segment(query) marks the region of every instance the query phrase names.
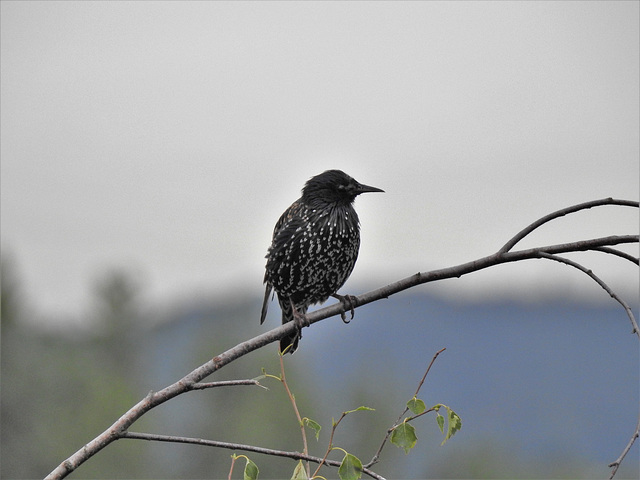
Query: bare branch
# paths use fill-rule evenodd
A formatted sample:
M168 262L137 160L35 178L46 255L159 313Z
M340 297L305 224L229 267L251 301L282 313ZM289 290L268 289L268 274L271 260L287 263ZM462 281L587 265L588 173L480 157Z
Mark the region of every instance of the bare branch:
M429 364L429 365L418 386L415 393L414 392L414 397L418 397L417 396L423 385L434 363L438 356L446 350L446 346L435 353Z
M133 432L125 432L120 438L175 443L180 443L200 445L233 450L239 450L274 456L284 457L296 460L301 460L320 464L321 463L336 467L341 465L340 461L324 459L319 457L297 452L285 451L234 443L216 441L196 438L153 434ZM363 472L372 478L380 480L384 480L384 478L368 468L364 467Z
M608 247L598 247L593 249L594 250L599 251L617 256L627 260L637 265L640 265L640 259L624 252L619 250Z
M295 397L292 393L287 382L285 373L284 364L284 355L280 354L279 356L281 373L280 380L284 387L288 397L291 403L298 422L300 427L303 445L303 454L308 455L308 444L307 440L305 427L304 422L301 416L296 402ZM307 477L310 477L310 467L307 461L306 467L307 473Z
M325 461L333 448L333 441L336 429L341 422L346 416L348 412L343 412L337 422L333 422L333 423L328 444L327 449L322 459L312 476L309 476L309 478L315 478L318 474L319 471L324 464L329 464Z
M574 261L561 257L555 255L551 255L545 252L541 252L541 257L545 258L569 265L583 272L595 281L614 299L623 306L632 324L632 333L637 334L640 340L640 330L632 311L629 305L621 298L603 281L590 270Z
M411 276L377 289L355 297L356 308L403 291L418 285L450 278L458 278L464 275L500 264L514 262L526 259L535 259L541 257L540 252L553 254L592 250L598 247L630 243L638 243L638 235L604 237L581 241L503 253L499 252L477 260L456 266L427 272L419 272ZM306 315L308 322L312 324L328 317L338 315L342 310L341 304L337 303L310 313Z
M266 386L261 385L256 379L248 379L244 380L237 380L225 381L202 383L195 383L190 386L190 390L201 390L219 387L237 386L248 385L254 385L268 390Z
M497 253L503 253L507 252L528 234L542 225L554 219L573 213L598 206L608 205L629 206L639 208L639 202L609 198L587 202L564 208L545 216L534 222L518 233L503 246Z
M608 465L612 470L609 477L609 480L613 479L621 463L629 451L636 440L640 435L640 416L637 425L635 431L626 446L617 460Z

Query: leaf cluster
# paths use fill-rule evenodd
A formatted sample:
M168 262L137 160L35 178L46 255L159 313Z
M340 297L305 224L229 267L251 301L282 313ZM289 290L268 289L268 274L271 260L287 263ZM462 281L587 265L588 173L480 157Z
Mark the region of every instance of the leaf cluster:
M338 475L341 480L359 480L364 473L374 478L383 478L368 469L374 464L378 462L380 454L389 435L391 443L404 450L407 455L415 446L418 440L415 428L411 422L428 413L435 412L437 423L441 431L445 435L442 445L461 429L462 423L460 418L449 406L439 403L430 408L417 396L436 358L444 349L436 353L421 380L415 394L406 404L405 408L398 421L389 429L373 459L366 465L354 454L334 444L334 436L338 427L347 416L357 412L366 411L374 411L374 409L366 406L361 406L355 409L342 412L338 420L332 419L331 432L327 448L315 471L312 473L308 462L312 460L309 454L305 428L310 429L318 442L322 427L318 422L310 418L301 416L295 398L291 391L286 379L284 366L283 355L280 355L280 375L269 374L263 369L261 378L273 379L282 383L289 397L293 409L300 424L304 449L295 467L291 477L292 480L303 480L325 478L318 474L324 465L338 465ZM247 458L247 463L244 474L244 478L253 480L257 478L258 470L257 466ZM341 451L343 455L340 462L328 460L329 455L335 451ZM445 433L445 418L440 412L441 408L446 410L447 428ZM232 456L232 470L236 457ZM405 417L408 412L413 414Z

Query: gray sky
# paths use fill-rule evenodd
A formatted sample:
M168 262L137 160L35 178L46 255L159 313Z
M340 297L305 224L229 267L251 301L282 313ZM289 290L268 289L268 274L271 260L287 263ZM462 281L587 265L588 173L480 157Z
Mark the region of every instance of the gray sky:
M265 255L274 223L308 178L328 168L341 168L360 181L386 189L386 194L364 195L355 202L364 231L360 259L345 292L364 284L380 285L422 270L450 266L493 253L521 228L541 216L565 206L608 196L639 199L639 2L279 2L1 2L1 7L1 193L2 249L14 258L27 298L41 313L80 315L90 303L92 282L110 267L125 267L139 273L150 301L168 302L198 293L214 295L261 290ZM579 293L606 300L606 294L567 267L533 260L447 282L452 295ZM553 222L524 245L556 243L595 236L638 233L638 210L606 207ZM588 264L615 287L638 292L637 267L612 257L590 254Z

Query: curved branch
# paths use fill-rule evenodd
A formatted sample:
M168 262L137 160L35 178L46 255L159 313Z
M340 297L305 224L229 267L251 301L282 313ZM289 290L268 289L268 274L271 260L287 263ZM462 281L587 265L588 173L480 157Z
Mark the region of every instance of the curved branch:
M619 303L620 303L625 310L632 324L632 333L638 335L640 340L640 330L630 307L627 303L614 292L612 291L610 287L590 270L579 264L571 260L544 252L541 252L541 257L569 265L581 271L590 277L597 283L614 299Z
M534 222L518 233L503 246L497 253L503 253L507 252L528 234L542 225L554 219L573 213L598 206L608 205L629 206L639 208L639 202L609 198L587 202L564 208L545 216Z
M420 272L396 282L353 298L354 307L358 307L400 292L417 285L450 278L457 278L469 273L485 269L499 264L513 262L528 259L540 258L540 252L553 254L593 250L598 247L629 243L638 243L639 239L638 235L629 235L625 236L612 236L576 242L548 246L504 253L499 252L477 260L456 266L423 273ZM307 314L307 320L311 323L339 314L341 310L341 304L338 303Z
M340 461L325 459L318 457L297 452L285 451L234 443L216 441L189 437L173 436L133 432L125 432L120 438L175 443L182 443L208 446L233 450L239 450L274 456L284 457L296 460L302 460L320 464L321 463L336 467L341 465ZM385 480L383 477L366 467L363 467L363 472L372 478L380 480Z
M607 247L597 247L592 250L600 251L604 253L615 255L627 260L637 265L640 265L640 259L631 255L627 253L613 248Z
M628 304L610 289L607 284L603 281L590 270L575 262L565 258L543 253L541 257L569 265L578 269L586 274L599 284L613 298L621 304L625 310L632 324L632 333L635 333L640 339L640 331L631 309ZM623 451L617 460L608 465L612 470L610 474L609 480L613 479L621 463L629 451L636 440L640 435L640 416L635 430Z

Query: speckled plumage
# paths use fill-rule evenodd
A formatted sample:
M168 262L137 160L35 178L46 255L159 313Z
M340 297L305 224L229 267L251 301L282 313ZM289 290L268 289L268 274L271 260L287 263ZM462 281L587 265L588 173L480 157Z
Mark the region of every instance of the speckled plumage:
M302 190L302 197L296 201L282 214L274 229L272 243L268 251L265 278L266 287L260 323L264 322L271 293L275 289L282 312L282 324L294 320L293 304L298 313L305 314L310 305L324 302L346 282L356 263L360 243L359 220L352 204L356 196L366 192L383 192L379 189L360 184L340 170L329 170L310 179ZM297 332L294 336L282 338L280 345L281 351L294 352L301 334Z

